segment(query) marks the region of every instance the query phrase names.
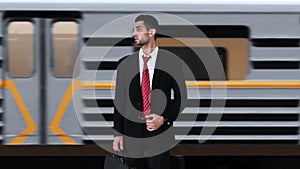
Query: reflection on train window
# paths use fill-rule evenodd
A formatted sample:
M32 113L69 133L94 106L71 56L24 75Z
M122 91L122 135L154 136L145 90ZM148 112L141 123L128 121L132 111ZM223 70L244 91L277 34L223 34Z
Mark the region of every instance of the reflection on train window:
M13 21L15 22L10 22L8 26L8 65L9 73L11 77L29 77L32 75L33 69L34 57L33 40L33 25L31 22L23 21Z
M53 57L53 72L56 77L72 77L75 64L77 56L78 40L78 27L76 22L71 21L67 21L65 22L55 22L53 25Z

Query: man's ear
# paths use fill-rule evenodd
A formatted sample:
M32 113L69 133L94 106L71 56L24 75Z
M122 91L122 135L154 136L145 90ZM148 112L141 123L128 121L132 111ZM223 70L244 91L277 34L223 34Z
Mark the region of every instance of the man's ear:
M156 33L156 29L155 28L151 28L149 31L149 36L151 37L155 35Z

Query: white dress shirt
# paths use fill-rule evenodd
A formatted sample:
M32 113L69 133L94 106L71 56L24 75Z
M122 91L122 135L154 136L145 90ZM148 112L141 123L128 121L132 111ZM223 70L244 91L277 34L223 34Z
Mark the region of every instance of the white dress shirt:
M150 82L150 87L152 90L152 82L154 71L156 61L158 52L158 47L156 47L151 53L150 55L151 57L147 63L148 68L149 72ZM143 52L142 48L140 48L139 53L139 60L140 76L140 85L142 82L143 66L144 62L142 57L143 55L148 56Z

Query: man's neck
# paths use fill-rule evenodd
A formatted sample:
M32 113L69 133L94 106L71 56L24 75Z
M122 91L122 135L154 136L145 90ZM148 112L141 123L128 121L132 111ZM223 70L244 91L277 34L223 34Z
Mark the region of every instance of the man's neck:
M147 55L150 55L152 52L157 46L155 42L154 43L150 43L146 45L143 45L142 48L143 52Z

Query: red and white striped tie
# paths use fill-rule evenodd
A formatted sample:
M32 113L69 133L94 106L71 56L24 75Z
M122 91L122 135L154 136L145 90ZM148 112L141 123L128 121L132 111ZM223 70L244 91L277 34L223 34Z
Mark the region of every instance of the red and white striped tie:
M143 106L143 117L150 114L151 109L150 100L151 96L149 95L151 94L150 85L149 71L148 68L147 63L151 57L150 55L149 57L143 56L143 61L144 61L142 77L142 83L141 88L142 88Z

